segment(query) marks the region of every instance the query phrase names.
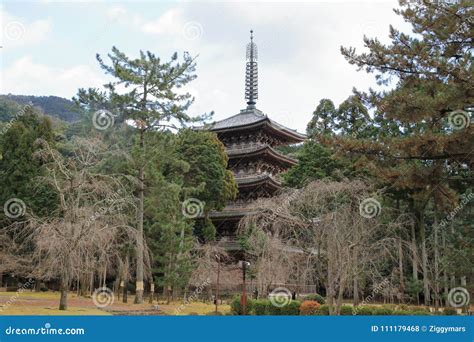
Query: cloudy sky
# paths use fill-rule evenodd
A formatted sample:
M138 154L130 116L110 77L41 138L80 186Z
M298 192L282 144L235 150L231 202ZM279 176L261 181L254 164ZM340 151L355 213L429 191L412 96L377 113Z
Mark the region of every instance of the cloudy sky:
M389 24L404 30L410 29L393 11L398 2L389 0L357 2L351 1L311 2L190 2L126 1L60 2L48 0L28 2L4 0L0 8L1 45L0 56L0 94L53 95L72 98L80 87L100 87L109 80L99 67L95 57L96 53L105 56L114 44L132 58L137 56L139 50L149 50L167 60L174 51L187 51L197 56L197 79L190 84L188 89L196 99L190 110L191 114L215 111L214 119L218 120L237 113L245 107L244 92L245 49L249 39L249 30L253 28L259 51L259 93L258 108L280 123L303 132L318 102L323 98L329 98L338 104L350 95L353 87L363 90L375 85L374 77L348 64L340 53L340 46L352 46L363 50L362 35L375 36L384 41L388 41Z

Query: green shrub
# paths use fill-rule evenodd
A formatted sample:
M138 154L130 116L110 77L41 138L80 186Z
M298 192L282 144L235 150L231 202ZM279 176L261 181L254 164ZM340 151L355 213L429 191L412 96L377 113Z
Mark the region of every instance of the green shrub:
M340 315L353 315L353 307L349 305L342 305L340 309Z
M422 306L408 306L407 309L409 311L423 311L428 313L430 312L429 308Z
M277 307L277 306L271 304L271 301L267 307L266 311L268 315L299 315L299 311L300 303L299 301L294 301L292 300L287 304L281 307Z
M242 315L243 313L243 309L241 303L241 297L242 296L238 295L233 298L233 299L230 304L231 308L231 312L235 315ZM249 314L253 311L252 307L253 301L249 298L247 296L247 300L246 313Z
M296 300L292 300L291 302L284 306L280 308L281 310L281 315L299 315L299 310L301 303L301 302Z
M446 315L457 315L457 311L456 309L451 307L448 307L443 309L443 314Z
M326 303L324 297L318 294L311 294L304 297L305 302L306 301L315 301L319 303L320 304L324 304Z
M393 310L387 308L379 307L373 309L373 315L391 315L393 314Z
M428 312L425 310L419 310L417 311L412 311L411 314L414 315L428 315L430 314L429 310Z
M362 306L358 307L354 310L356 313L356 315L373 315L373 308L365 306Z
M308 300L309 301L304 301L300 306L300 315L315 315L321 304L316 301Z
M383 304L381 307L385 309L391 310L392 311L396 309L397 305L395 304Z
M262 300L257 300L253 301L253 313L256 315L266 315L268 310L268 306L271 305L270 301L266 299L260 299Z
M329 315L329 309L328 305L324 304L325 305L322 305L316 310L315 315Z
M412 313L411 311L405 310L394 310L393 313L393 315L411 315Z

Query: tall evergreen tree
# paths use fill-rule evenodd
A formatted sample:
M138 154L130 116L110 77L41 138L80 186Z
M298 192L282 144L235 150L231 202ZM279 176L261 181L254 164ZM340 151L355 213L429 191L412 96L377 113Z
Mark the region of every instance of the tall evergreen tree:
M335 121L337 111L333 102L329 99L322 99L318 105L313 113L312 118L308 124L306 129L308 137L314 137L317 135L326 135L334 133L335 127Z
M0 137L0 176L2 180L2 186L0 189L0 202L3 208L4 203L10 199L17 198L24 202L27 210L39 216L45 215L55 208L56 196L50 187L42 182L38 182L38 177L43 176L43 172L40 168L42 162L34 158L33 154L38 148L36 143L37 139L42 139L54 145L55 139L51 120L47 117L43 116L27 105L22 111L22 114L12 121L4 133Z
M404 192L409 196L408 205L413 214L416 224L416 234L421 244L423 283L425 304L430 304L430 282L428 268L428 252L426 244L427 222L433 222L426 217L430 205L434 208L434 223L441 213L446 212L457 203L457 194L452 185L462 170L470 170L473 160L474 132L468 108L474 101L474 90L472 57L473 29L473 7L466 2L453 3L443 2L414 2L402 0L396 12L412 25L415 35L405 34L390 26L391 45L384 45L377 39L363 37L369 52L357 54L354 48L341 48L342 53L350 63L375 75L380 85L391 85L390 80L397 80L392 90L373 91L363 96L376 110L376 119L379 123L393 121L400 124L400 135L382 135L374 140L360 140L337 137L331 141L333 145L350 154L359 153L371 160L370 166L374 175L393 189ZM414 276L417 276L417 264L413 262Z
M185 52L182 63L178 60L178 56L175 52L169 61L165 62L151 52L140 51L139 57L134 59L129 58L121 51L114 46L109 56L111 64L106 64L98 54L97 60L104 71L114 77L114 81L106 85L107 95L114 105L123 116L123 120L132 120L136 129L137 140L136 157L137 161L136 176L138 180L137 195L138 199L137 230L138 230L136 284L136 303L143 303L144 276L143 271L144 245L143 241L144 203L146 188L146 181L145 166L147 162L146 157L146 132L178 127L194 120L185 113L193 101L192 97L189 93L177 92L177 90L196 78L195 73L195 59Z

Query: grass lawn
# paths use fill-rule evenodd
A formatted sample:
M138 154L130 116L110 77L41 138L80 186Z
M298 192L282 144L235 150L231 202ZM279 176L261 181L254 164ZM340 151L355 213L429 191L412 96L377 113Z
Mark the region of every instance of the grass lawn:
M181 309L182 302L175 301L177 302L172 302L168 305L164 304L166 302L158 302L159 307L165 314L170 315L192 315L196 314L201 315L205 315L216 310L214 304L199 302L192 302L186 305ZM230 312L230 305L222 304L218 306L218 311L225 315ZM178 312L175 311L178 309Z
M103 309L96 307L91 297L79 297L74 293L69 293L68 298L68 310L58 310L60 292L34 292L26 291L21 293L13 292L0 292L0 315L100 315L125 314L143 314L188 315L193 314L204 315L214 311L215 307L212 303L192 302L180 309L182 302L177 301L166 305L165 302L156 302L149 304L147 299L143 304L133 304L134 300L133 296L129 295L128 303L122 303L122 301L115 298L112 304ZM230 312L230 305L219 305L219 311L223 314Z

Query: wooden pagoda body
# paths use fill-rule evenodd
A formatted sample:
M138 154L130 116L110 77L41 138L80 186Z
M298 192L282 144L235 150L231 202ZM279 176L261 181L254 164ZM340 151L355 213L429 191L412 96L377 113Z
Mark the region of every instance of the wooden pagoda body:
M210 216L216 226L218 239L230 250L239 248L235 235L238 223L242 217L251 213L255 210L254 201L260 198L271 197L277 194L281 188L280 174L298 162L282 154L275 149L279 146L293 144L301 142L305 139L304 135L278 124L253 106L249 106L238 114L213 124L208 128L215 133L224 145L229 159L228 166L233 173L238 186L238 194L236 199L230 203L221 212L211 212Z

